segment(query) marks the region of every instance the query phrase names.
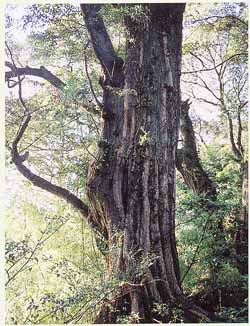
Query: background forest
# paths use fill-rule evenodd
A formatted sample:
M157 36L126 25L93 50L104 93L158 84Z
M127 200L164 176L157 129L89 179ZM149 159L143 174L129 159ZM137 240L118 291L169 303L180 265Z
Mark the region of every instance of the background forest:
M19 150L27 167L43 178L68 190L87 203L86 182L89 164L95 159L96 148L100 141L101 126L100 107L102 100L102 89L98 80L102 74L100 65L95 57L79 7L69 4L38 5L28 6L6 6L6 17L6 158L7 169L6 258L6 324L77 323L93 323L100 308L130 275L125 275L123 280L117 279L112 271L106 274L105 243L96 237L80 214L63 200L34 186L17 171L12 161L11 153L26 110L32 113L32 118L19 144ZM184 16L181 87L182 91L182 109L177 161L176 212L176 234L182 286L185 294L214 315L217 322L247 322L248 314L247 200L247 169L248 47L248 12L247 3L203 3L187 4ZM121 20L127 8L106 4L101 10L115 49L121 57L125 58L125 31ZM157 303L154 308L159 316L167 314L172 323L184 321L182 309ZM152 257L147 257L131 273L143 273L145 268L151 264ZM137 317L120 313L120 323L138 322ZM146 20L140 5L133 7L133 16ZM142 130L140 141L142 145L147 141L148 133ZM16 69L26 69L26 73L18 74ZM200 177L192 178L192 171L196 171ZM115 255L117 247L111 249Z

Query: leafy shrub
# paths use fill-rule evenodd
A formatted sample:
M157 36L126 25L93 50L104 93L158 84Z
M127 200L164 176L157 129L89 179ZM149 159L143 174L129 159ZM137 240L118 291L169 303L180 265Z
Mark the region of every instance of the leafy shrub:
M218 274L217 284L222 288L224 288L228 290L231 290L232 288L236 288L240 286L242 282L242 276L237 268L231 265L227 262L228 263L223 263Z

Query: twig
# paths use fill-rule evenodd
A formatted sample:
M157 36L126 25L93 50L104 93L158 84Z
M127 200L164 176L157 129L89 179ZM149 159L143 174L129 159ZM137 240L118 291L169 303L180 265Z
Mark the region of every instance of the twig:
M64 223L63 221L58 228L47 236L47 237L43 239L44 235L45 235L50 224L51 223L48 223L40 238L27 259L22 265L8 280L5 284L5 286L7 286L24 268L30 261L39 247L42 245L58 231L67 221L67 219Z
M248 28L248 23L243 20L240 18L234 15L218 16L220 15L213 15L211 16L199 19L193 20L193 23L197 23L210 20L213 19L227 19L229 18L233 20L234 19L241 23L243 25Z
M196 258L196 256L200 248L200 246L202 242L204 239L205 234L208 224L210 215L207 219L206 223L205 223L201 237L198 243L195 251L191 262L183 276L180 283L182 284L185 278L195 262Z
M247 56L247 53L244 52L242 53L235 54L230 57L226 59L220 63L211 68L202 69L190 71L185 71L181 73L184 74L189 74L193 73L204 72L208 71L217 70L215 69L221 66L228 61L232 60L234 57L241 56Z
M103 105L98 99L95 93L91 79L89 75L88 69L88 65L86 51L88 47L89 43L89 40L84 48L84 58L85 70L87 78L89 83L90 89L95 100L98 106L101 110L103 109Z

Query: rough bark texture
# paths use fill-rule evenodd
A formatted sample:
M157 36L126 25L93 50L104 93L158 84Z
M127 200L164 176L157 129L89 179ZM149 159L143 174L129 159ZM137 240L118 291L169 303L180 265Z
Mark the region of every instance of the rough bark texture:
M194 193L205 196L207 198L215 198L216 194L216 187L205 171L201 165L199 157L197 150L195 137L192 122L189 116L189 112L190 104L186 101L182 102L181 109L181 120L180 127L183 140L182 148L177 150L177 155L176 166L178 170L181 174L185 182L189 188L193 190Z
M149 21L140 23L133 21L130 17L126 17L125 22L129 36L127 44L127 57L126 64L115 54L99 13L100 5L81 5L92 41L95 52L103 67L105 78L101 81L104 91L103 116L103 132L96 161L92 164L88 179L88 196L93 217L107 236L109 245L112 243L116 230L122 234L121 252L117 266L117 273L126 272L144 256L153 254L157 257L143 279L137 275L132 276L131 284L124 289L125 293L115 304L118 309L125 306L125 300L129 302L128 311L138 314L142 321L153 321L153 303L175 303L182 295L175 238L175 161L180 113L180 82L181 60L182 20L184 4L149 4ZM96 322L116 322L116 316L103 311Z

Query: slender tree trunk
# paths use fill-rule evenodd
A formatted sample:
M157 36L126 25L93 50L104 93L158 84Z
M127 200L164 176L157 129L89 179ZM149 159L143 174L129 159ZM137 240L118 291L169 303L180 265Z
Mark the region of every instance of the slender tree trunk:
M216 187L203 168L200 162L199 156L197 150L195 136L191 119L190 120L189 113L190 103L186 102L182 102L181 109L181 119L180 128L183 139L183 145L181 149L177 149L177 155L176 166L178 170L182 176L187 186L195 193L203 196L209 199L216 199Z
M247 259L248 255L248 161L246 161L241 164L241 176L242 198L242 206L239 214L238 229L235 235L235 250L237 265L242 274L248 274L248 263Z
M245 224L247 224L248 220L248 161L246 161L242 163L242 204L241 221Z

